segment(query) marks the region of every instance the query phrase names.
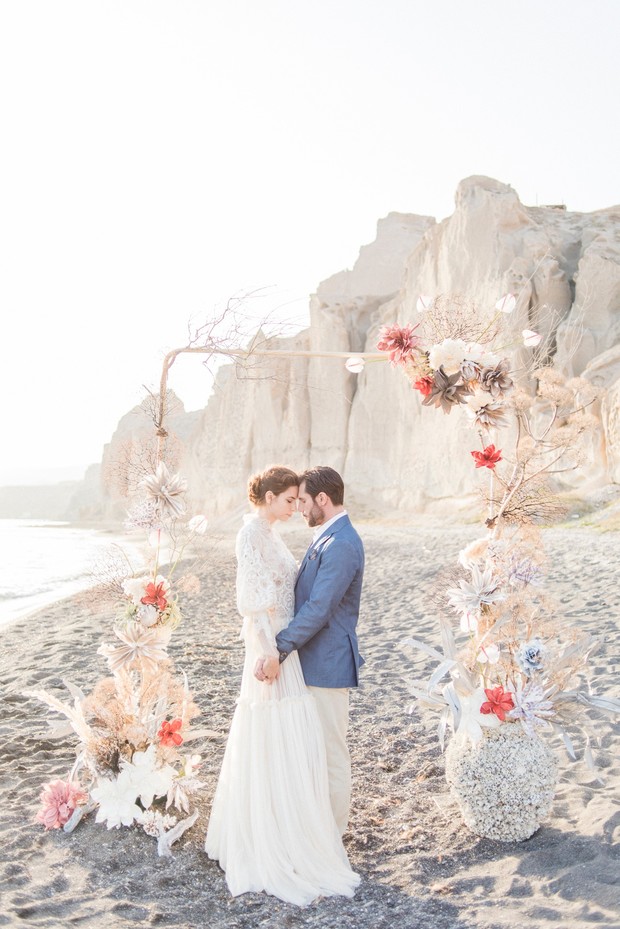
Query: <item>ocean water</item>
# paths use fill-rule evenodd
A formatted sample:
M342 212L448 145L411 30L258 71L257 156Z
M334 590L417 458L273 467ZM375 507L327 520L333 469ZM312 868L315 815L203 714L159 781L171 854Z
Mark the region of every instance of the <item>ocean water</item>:
M99 581L94 572L119 551L119 545L134 560L139 560L136 551L124 538L100 530L76 528L64 523L46 520L0 519L0 626L26 615L36 609L95 585Z

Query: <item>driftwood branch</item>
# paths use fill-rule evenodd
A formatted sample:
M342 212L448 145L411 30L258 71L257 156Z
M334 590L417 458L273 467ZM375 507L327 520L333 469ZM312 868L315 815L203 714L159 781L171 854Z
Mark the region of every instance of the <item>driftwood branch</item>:
M164 441L167 436L164 424L166 413L166 401L169 372L180 354L203 354L211 356L217 355L227 357L231 359L248 359L252 357L275 357L338 358L346 360L350 358L384 362L388 359L384 352L352 352L297 350L263 349L251 347L246 349L224 347L218 343L200 346L190 345L180 348L173 349L166 354L163 362L160 383L158 408L155 422L156 434L158 438L158 459L160 459Z

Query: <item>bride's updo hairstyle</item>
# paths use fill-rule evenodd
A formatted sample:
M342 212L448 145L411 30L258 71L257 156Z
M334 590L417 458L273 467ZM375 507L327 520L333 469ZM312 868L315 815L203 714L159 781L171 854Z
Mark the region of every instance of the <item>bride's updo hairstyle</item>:
M253 475L248 481L248 497L251 504L258 506L265 504L265 495L270 491L276 496L293 486L299 486L299 476L289 468L282 466L272 466L264 471Z

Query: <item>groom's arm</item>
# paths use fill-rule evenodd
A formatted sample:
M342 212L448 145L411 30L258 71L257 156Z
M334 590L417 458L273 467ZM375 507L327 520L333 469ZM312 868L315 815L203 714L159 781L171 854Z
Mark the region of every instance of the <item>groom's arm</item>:
M348 589L360 566L360 557L355 547L348 541L336 539L323 550L318 571L313 584L310 597L297 612L289 625L276 636L276 645L281 655L287 656L291 651L299 649L323 628Z

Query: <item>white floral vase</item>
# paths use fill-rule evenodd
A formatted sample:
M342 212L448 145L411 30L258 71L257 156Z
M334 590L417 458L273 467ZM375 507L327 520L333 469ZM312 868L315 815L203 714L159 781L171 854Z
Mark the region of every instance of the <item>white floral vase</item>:
M476 834L498 841L523 841L533 834L550 812L557 785L557 766L552 751L539 737L528 735L519 723L505 723L498 728L484 729L481 741L475 744L457 737L451 740L446 752L446 779L459 805L466 824Z

